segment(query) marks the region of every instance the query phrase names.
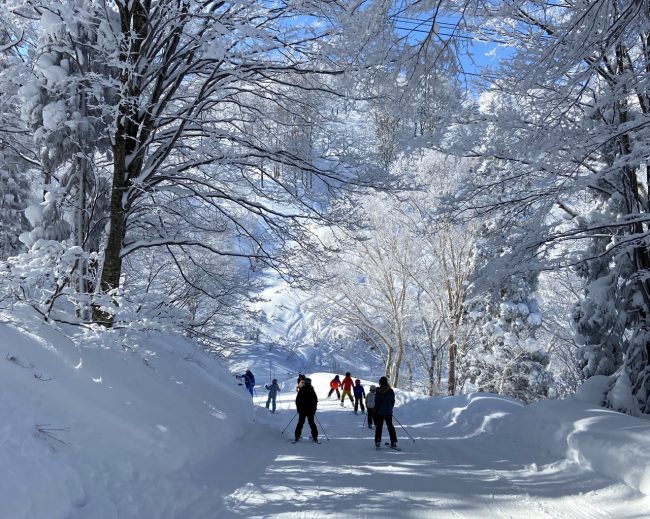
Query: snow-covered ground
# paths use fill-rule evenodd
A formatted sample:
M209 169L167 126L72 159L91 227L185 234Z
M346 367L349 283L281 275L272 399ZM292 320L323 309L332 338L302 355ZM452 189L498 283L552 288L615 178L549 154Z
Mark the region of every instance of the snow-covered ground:
M264 410L266 374L258 373L257 397L252 400L229 372L190 342L170 334L115 331L69 338L54 328L25 316L0 315L0 376L4 386L1 394L0 517L5 518L351 518L443 518L447 517L650 518L650 422L595 408L585 391L578 399L525 406L508 399L484 393L432 399L397 390L396 417L416 441L397 425L401 451L374 448L373 431L364 426L364 417L326 397L331 373L311 373L320 401L318 416L323 444L305 441L291 445L295 420L281 433L295 415L293 367L282 367L283 356L276 352L277 374L282 387L276 415ZM240 358L240 366L255 365L254 359Z

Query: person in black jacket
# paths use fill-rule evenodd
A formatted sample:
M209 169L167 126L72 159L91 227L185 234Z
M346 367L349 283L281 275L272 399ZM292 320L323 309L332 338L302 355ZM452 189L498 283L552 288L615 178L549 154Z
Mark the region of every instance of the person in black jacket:
M395 403L395 394L393 390L389 385L386 376L379 378L379 386L376 391L374 412L375 428L375 444L378 449L381 445L383 424L385 421L390 438L392 448L397 447L397 437L395 429L392 423L392 416Z
M310 427L313 441L318 441L318 431L314 421L318 400L317 396L309 378L305 378L303 386L299 390L296 399L296 406L299 418L295 431L295 441L299 441L305 420L307 419Z

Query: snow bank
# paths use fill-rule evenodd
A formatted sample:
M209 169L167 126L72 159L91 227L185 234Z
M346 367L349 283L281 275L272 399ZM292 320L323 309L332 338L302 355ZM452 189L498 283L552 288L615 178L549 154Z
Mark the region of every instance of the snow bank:
M398 417L402 413L420 417L421 421L413 426L416 432L419 428L426 429L432 422L441 425L446 432L444 437L469 438L484 434L489 434L525 445L539 448L554 455L574 461L612 479L623 482L646 495L650 495L650 422L600 407L593 402L602 400L602 387L607 381L597 377L573 398L538 402L530 405L524 405L512 399L488 393L474 393L443 398L420 398L413 400L407 397L407 392L397 391L398 404L401 399L405 408L398 405L395 412Z
M174 493L189 491L191 482L184 488L173 487L166 477L188 465L213 457L243 435L252 417L251 399L221 365L194 344L176 335L147 332L108 331L70 338L57 329L34 319L0 314L0 376L5 388L0 394L0 467L0 498L3 517L113 517L164 516L174 505Z
M542 401L524 407L491 423L490 432L527 445L537 446L553 454L561 456L587 466L599 473L625 483L646 495L650 495L650 422L606 409L600 408L574 398L563 400Z

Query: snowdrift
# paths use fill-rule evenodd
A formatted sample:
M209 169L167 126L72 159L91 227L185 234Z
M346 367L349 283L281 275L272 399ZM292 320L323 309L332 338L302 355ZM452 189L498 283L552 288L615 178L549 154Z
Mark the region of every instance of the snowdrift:
M166 476L186 466L216 455L244 433L253 413L250 397L218 362L192 343L179 336L152 332L105 331L71 340L55 328L25 316L0 315L0 379L4 382L0 396L0 441L2 445L0 452L0 498L3 517L137 517L139 507L148 514L162 512L172 501Z
M538 448L576 462L612 479L621 481L646 495L650 495L650 422L610 410L601 408L593 404L584 391L578 393L577 397L560 400L542 401L526 406L516 401L496 395L484 393L475 393L431 400L427 399L412 400L406 403L409 414L427 417L451 430L447 434L468 438L482 434L490 434L521 444Z
M650 495L650 425L648 421L591 405L573 398L556 401L543 401L521 408L518 412L504 417L495 423L492 432L528 445L535 445L548 451L592 468L596 472L623 482L646 495Z

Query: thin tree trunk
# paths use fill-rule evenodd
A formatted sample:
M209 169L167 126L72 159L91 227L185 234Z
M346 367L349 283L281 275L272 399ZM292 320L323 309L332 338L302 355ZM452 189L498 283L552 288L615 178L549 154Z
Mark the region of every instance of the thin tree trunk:
M448 395L455 395L456 389L456 367L457 347L455 337L451 334L448 339L449 349L449 361L448 384Z
M100 285L101 291L105 293L119 287L122 263L121 252L125 235L125 215L123 205L124 181L126 175L125 164L125 147L123 138L119 136L113 149L114 153L114 168L110 208L109 229L107 244L105 250ZM95 306L93 310L93 321L111 327L113 320L111 315Z

